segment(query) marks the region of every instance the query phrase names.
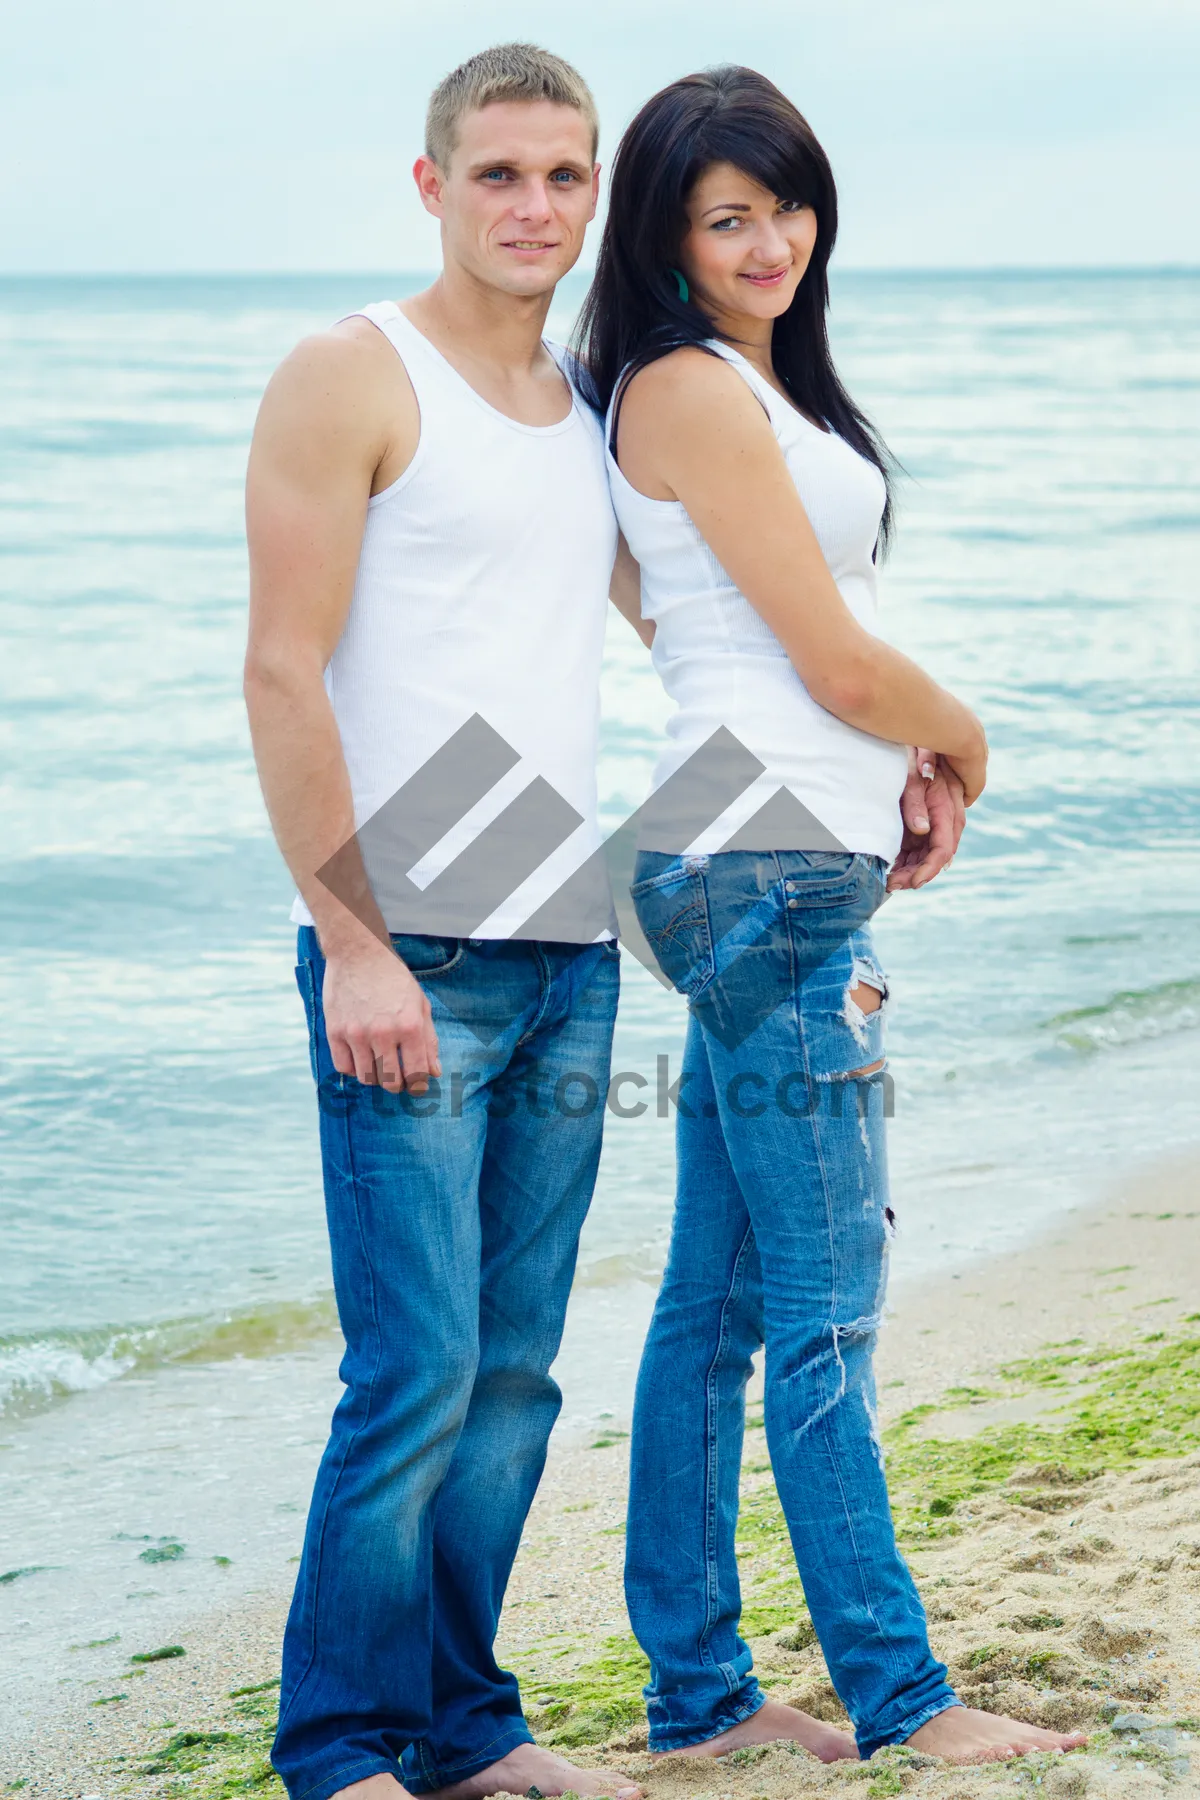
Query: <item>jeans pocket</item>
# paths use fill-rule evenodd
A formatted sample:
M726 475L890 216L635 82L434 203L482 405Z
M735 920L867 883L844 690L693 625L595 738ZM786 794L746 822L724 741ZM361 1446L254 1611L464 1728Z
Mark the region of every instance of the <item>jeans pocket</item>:
M639 925L663 973L680 994L693 999L712 979L716 968L704 879L700 871L675 865L649 878L635 882L630 889Z
M447 938L419 935L391 934L391 943L396 954L420 981L446 974L462 962L466 952L465 940L455 938Z
M886 890L887 865L878 858L862 854L798 852L782 858L785 877L784 888L790 910L814 907L852 906L865 917L870 917L881 902Z

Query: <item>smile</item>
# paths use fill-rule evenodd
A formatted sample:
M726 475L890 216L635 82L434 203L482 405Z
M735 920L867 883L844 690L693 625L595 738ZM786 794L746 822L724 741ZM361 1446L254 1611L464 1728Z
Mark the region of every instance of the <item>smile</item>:
M790 272L790 265L777 270L759 274L742 273L739 278L750 282L754 285L765 288L771 288L780 284Z

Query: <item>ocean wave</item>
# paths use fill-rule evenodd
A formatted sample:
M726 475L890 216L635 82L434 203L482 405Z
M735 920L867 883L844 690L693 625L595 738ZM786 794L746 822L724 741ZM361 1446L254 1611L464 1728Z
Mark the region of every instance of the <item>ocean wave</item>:
M0 1417L36 1412L71 1395L97 1389L132 1372L169 1364L263 1357L299 1348L337 1332L337 1318L332 1296L165 1321L153 1325L57 1330L0 1336Z
M606 1288L623 1287L630 1283L637 1282L657 1287L662 1280L662 1262L644 1254L629 1254L617 1253L596 1258L581 1264L575 1278L575 1288Z
M1064 1012L1043 1023L1042 1030L1053 1031L1060 1046L1086 1054L1128 1045L1200 1026L1200 977L1163 983L1147 989L1118 992L1103 1004Z

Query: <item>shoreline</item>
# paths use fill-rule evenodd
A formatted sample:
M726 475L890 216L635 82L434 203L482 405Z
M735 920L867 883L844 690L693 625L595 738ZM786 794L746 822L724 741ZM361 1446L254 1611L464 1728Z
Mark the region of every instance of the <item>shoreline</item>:
M1185 1332L1200 1303L1200 1159L1188 1156L1157 1166L1094 1204L1055 1217L1041 1241L925 1282L910 1279L897 1291L876 1357L884 1429L924 1408L912 1440L966 1441L985 1428L1050 1424L1065 1390L1021 1392L1005 1369L1081 1340L1088 1346L1138 1347ZM1039 1572L1040 1544L1062 1535L1051 1501L996 1508L972 1501L960 1532L904 1545L929 1605L929 1584L950 1592L930 1608L936 1646L959 1680L972 1664L954 1646L973 1616L961 1603L976 1570L997 1562L982 1538L1002 1539L1002 1565L1011 1571L1022 1552L1031 1567L1000 1582L1009 1611L1019 1590L1050 1586L1059 1594L1044 1654L1078 1657L1079 1624L1065 1652L1057 1639L1081 1608L1096 1618L1129 1614L1134 1599L1160 1623L1135 1623L1149 1649L1113 1653L1138 1660L1125 1685L1143 1680L1146 1704L1200 1715L1200 1628L1176 1617L1182 1604L1200 1616L1200 1565L1159 1544L1147 1508L1146 1470L1101 1475L1098 1486L1065 1496L1094 1543L1100 1513L1118 1516L1131 1534L1126 1567L1101 1569L1117 1548L1068 1565L1077 1595L1062 1599L1064 1577ZM290 1581L267 1585L228 1608L181 1622L177 1638L186 1655L137 1666L91 1697L47 1691L25 1738L0 1760L0 1777L40 1800L207 1791L175 1784L180 1770L138 1775L153 1746L185 1733L230 1731L231 1692L273 1682ZM555 1735L569 1756L571 1731L584 1730L593 1687L603 1711L605 1682L589 1673L606 1641L624 1644L628 1630L620 1584L627 1440L615 1426L584 1446L553 1451L523 1539L502 1622L499 1654L520 1672L533 1729ZM838 1711L817 1653L776 1646L773 1626L755 1634L760 1678L816 1710ZM1181 1493L1167 1510L1182 1530L1189 1488L1200 1556L1200 1456L1179 1458L1165 1445L1163 1488ZM722 1764L721 1793L817 1793L831 1776L805 1761L802 1785L779 1789L773 1770L755 1762L752 1788ZM745 1518L752 1527L774 1495L759 1430L747 1438ZM649 1789L655 1797L714 1792L715 1768L688 1761L670 1774L658 1766ZM639 1729L626 1697L611 1717L621 1758L640 1763ZM1110 1777L1094 1772L1087 1793L1141 1793L1123 1759ZM992 1775L912 1771L922 1782L953 1780L963 1800ZM274 1701L271 1686L231 1704L243 1719ZM788 1617L798 1604L784 1574L769 1574ZM1048 1723L1058 1701L1026 1682L1030 1695ZM747 1610L765 1627L771 1620L752 1590ZM1178 1576L1156 1565L1182 1556ZM1047 1599L1029 1595L1030 1617Z

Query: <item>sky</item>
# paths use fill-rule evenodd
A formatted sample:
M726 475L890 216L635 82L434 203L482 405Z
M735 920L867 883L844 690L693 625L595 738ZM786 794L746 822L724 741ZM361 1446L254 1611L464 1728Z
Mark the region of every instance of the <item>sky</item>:
M103 0L0 0L0 272L428 269L437 262L436 226L418 205L409 171L421 145L425 99L439 77L473 51L505 38L539 42L574 61L594 87L604 123L603 162L632 113L654 89L695 68L732 60L763 70L799 104L829 152L838 182L842 217L841 267L946 268L1200 264L1200 4L1182 0L704 0L556 0Z

